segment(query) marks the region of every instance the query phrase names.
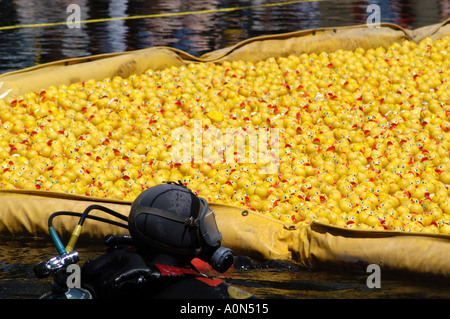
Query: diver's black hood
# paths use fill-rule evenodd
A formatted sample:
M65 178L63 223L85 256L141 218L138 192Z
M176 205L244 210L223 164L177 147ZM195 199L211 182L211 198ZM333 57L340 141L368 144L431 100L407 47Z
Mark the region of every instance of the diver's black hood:
M132 205L128 223L130 234L137 245L141 247L145 246L149 249L157 249L161 251L179 255L194 257L197 249L201 247L196 229L197 227L186 225L185 221L189 219L193 221L198 219L200 213L203 208L203 204L195 194L187 188L183 186L174 184L162 184L150 188L142 192L135 200Z

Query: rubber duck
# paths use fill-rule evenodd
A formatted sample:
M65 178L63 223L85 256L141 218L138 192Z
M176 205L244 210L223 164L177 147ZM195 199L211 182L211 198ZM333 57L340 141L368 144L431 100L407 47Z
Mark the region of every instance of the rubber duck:
M439 233L448 234L450 234L450 224L446 223L442 225L439 228Z
M346 223L347 226L353 225L351 226L353 227L357 225L358 225L359 221L358 219L359 215L356 213L352 212L348 214L347 214L345 219Z
M87 192L92 195L132 198L141 185L149 185L170 178L199 175L193 182L199 191L206 191L201 181L207 178L215 185L210 195L221 201L242 200L242 196L249 196L248 204L260 209L287 204L303 212L316 210L319 203L328 208L329 215L318 216L334 221L335 208L348 215L361 208L358 218L361 227L370 227L360 221L367 219L362 212L371 209L384 216L384 225L376 225L373 229L385 226L393 219L409 220L420 213L424 219L431 218L430 224L449 213L448 190L448 146L447 135L449 126L442 104L446 95L438 89L441 83L436 80L413 82L397 74L400 70L397 60L380 58L388 51L379 48L368 53L360 50L334 53L333 68L311 65L312 61L330 62L325 55L304 54L300 57L287 57L283 62L306 71L301 78L282 72L277 58L258 62L243 83L239 76L246 76L241 69L242 63L229 63L217 73L226 74L226 82L198 63L183 71L173 68L162 73L149 71L146 76L115 77L104 81L87 81L84 85L76 84L48 89L43 95L48 101L39 100L37 93L31 92L18 99L0 102L1 136L11 136L8 145L2 145L1 157L8 158L14 154L14 163L29 160L30 172L3 172L4 178L29 188L24 176L45 177L47 181L39 181L39 186L68 190L67 184L95 181L95 187ZM217 127L223 131L235 124L248 130L278 128L281 136L279 175L272 176L260 171L261 165L247 165L252 170L247 177L217 163L175 166L168 147L172 128L184 126L193 132L194 120L203 120L202 128ZM388 69L393 75L388 79L364 78L364 72L371 68ZM82 174L76 165L56 169L58 161L88 163L89 174ZM52 170L37 160L46 157L56 160ZM227 196L222 189L225 185L232 186L237 195ZM175 86L172 72L186 72ZM337 81L330 81L330 71L338 72ZM397 52L408 48L392 46L388 52ZM281 84L283 79L297 89L292 90ZM259 195L259 203L249 200L252 195ZM437 204L432 214L428 201ZM113 186L120 178L123 189ZM432 62L440 61L438 56L433 55ZM290 190L290 186L296 186L300 192ZM126 157L125 164L115 160ZM27 104L25 111L16 106ZM279 201L266 200L274 195ZM363 77L365 86L357 85ZM384 97L382 104L375 94Z

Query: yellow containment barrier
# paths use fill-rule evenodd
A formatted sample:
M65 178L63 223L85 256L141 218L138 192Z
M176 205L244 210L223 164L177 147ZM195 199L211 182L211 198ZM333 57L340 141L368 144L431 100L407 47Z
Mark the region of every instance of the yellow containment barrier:
M223 239L223 245L232 249L236 254L249 256L260 259L272 259L289 260L309 268L324 267L336 267L364 269L368 264L377 264L383 269L435 275L450 278L450 236L443 234L413 233L390 231L356 230L337 227L314 222L308 226L299 227L281 222L250 210L222 204L212 203ZM437 39L450 34L450 19L443 23L414 30L406 30L393 24L381 24L380 28L370 28L363 26L309 30L250 39L231 47L209 53L197 58L183 52L169 48L157 47L143 50L58 61L7 74L0 75L0 98L9 99L33 91L38 91L47 87L115 76L127 77L133 74L141 74L149 69L161 70L171 66L180 66L192 63L235 61L258 61L272 57L287 56L293 54L329 52L341 49L350 50L383 47L405 40L418 42L427 37ZM68 211L81 212L89 205L95 203L106 206L125 215L129 212L131 202L32 190L0 190L1 206L0 211L0 234L22 234L41 235L47 233L47 217L55 211ZM88 220L82 235L95 238L111 234L124 233L123 229ZM70 233L76 225L76 218L61 218L56 219L53 227L62 233Z
M368 264L377 264L385 271L402 271L418 274L440 276L444 278L450 278L450 236L442 235L385 231L369 231L345 229L314 222L309 227L294 227L252 211L223 204L211 203L211 207L215 211L217 223L223 237L222 245L231 248L236 255L244 255L260 260L282 260L294 262L307 268L335 268L365 270ZM115 201L42 191L32 191L10 190L0 192L2 207L0 211L0 234L41 236L48 233L47 219L55 211L68 211L81 213L90 205L99 204L128 216L131 202L123 201ZM87 220L83 228L81 238L101 239L110 234L127 234L125 229L96 221ZM77 217L60 216L54 220L53 225L59 234L67 239L79 221ZM101 211L94 211L90 214L117 221L121 221Z
M37 91L52 86L67 85L74 83L93 79L97 81L109 77L120 76L125 78L133 74L140 74L150 69L155 70L161 70L171 66L179 66L194 62L218 62L243 60L247 61L258 61L273 57L287 56L291 54L330 52L341 49L346 50L354 50L360 47L364 49L382 47L387 47L393 43L408 40L418 43L425 38L437 39L450 34L450 18L441 24L423 27L415 30L408 30L396 25L388 23L382 23L379 28L369 28L365 25L335 28L326 28L294 32L269 36L264 36L252 38L237 44L231 47L218 50L196 57L182 51L168 47L155 47L134 51L118 53L104 54L88 57L68 59L44 64L21 70L0 75L0 98L14 97L32 91Z

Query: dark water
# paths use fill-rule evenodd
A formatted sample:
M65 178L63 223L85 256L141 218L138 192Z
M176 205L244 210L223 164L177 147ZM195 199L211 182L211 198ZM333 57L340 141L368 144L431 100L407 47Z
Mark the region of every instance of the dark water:
M0 0L0 73L16 70L47 62L63 59L105 53L126 51L158 46L168 46L185 51L195 56L217 49L233 45L250 37L288 32L321 27L332 27L359 24L365 24L371 12L367 13L368 4L379 4L381 22L392 22L406 28L415 28L443 21L449 17L450 9L450 0L440 1L436 0L366 1L347 0L331 1L294 1L288 4L275 0L266 1L186 0L157 1L139 0L75 0L71 1L61 0L46 1L36 0ZM149 17L91 23L81 23L79 28L69 28L64 22L71 19L73 11L67 12L67 6L72 3L79 5L81 20L132 17L153 15ZM4 27L63 22L62 25L4 29ZM231 11L223 11L228 8L236 8ZM273 6L266 6L271 3L278 4Z
M275 261L267 262L260 262L252 261L249 265L248 258L237 257L235 268L220 276L225 281L264 299L411 299L450 299L450 281L442 281L434 278L418 277L405 274L397 274L381 273L381 288L368 288L367 281L369 274L363 270L359 272L328 269L324 270L308 270L293 264ZM0 235L0 299L36 299L50 290L51 278L38 279L34 276L33 267L41 261L45 261L57 255L57 251L49 238L23 237L8 238ZM93 241L81 239L76 248L80 255L80 266L89 258L94 258L105 252L105 248L101 240ZM218 273L206 273L216 277ZM244 258L244 262L239 261Z

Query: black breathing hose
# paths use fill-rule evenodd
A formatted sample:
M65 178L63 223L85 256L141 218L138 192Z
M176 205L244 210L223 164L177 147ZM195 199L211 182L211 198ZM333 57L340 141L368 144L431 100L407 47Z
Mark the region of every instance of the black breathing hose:
M51 215L48 220L48 225L50 233L54 241L60 255L66 254L72 250L81 232L82 227L86 218L87 218L107 223L127 229L128 229L128 225L105 218L94 216L87 215L94 209L100 210L120 219L128 222L128 217L113 210L103 206L94 204L87 207L83 213L79 213L67 211L62 211L56 212ZM54 217L59 215L79 216L80 220L74 230L67 246L64 248L54 229L52 225Z

